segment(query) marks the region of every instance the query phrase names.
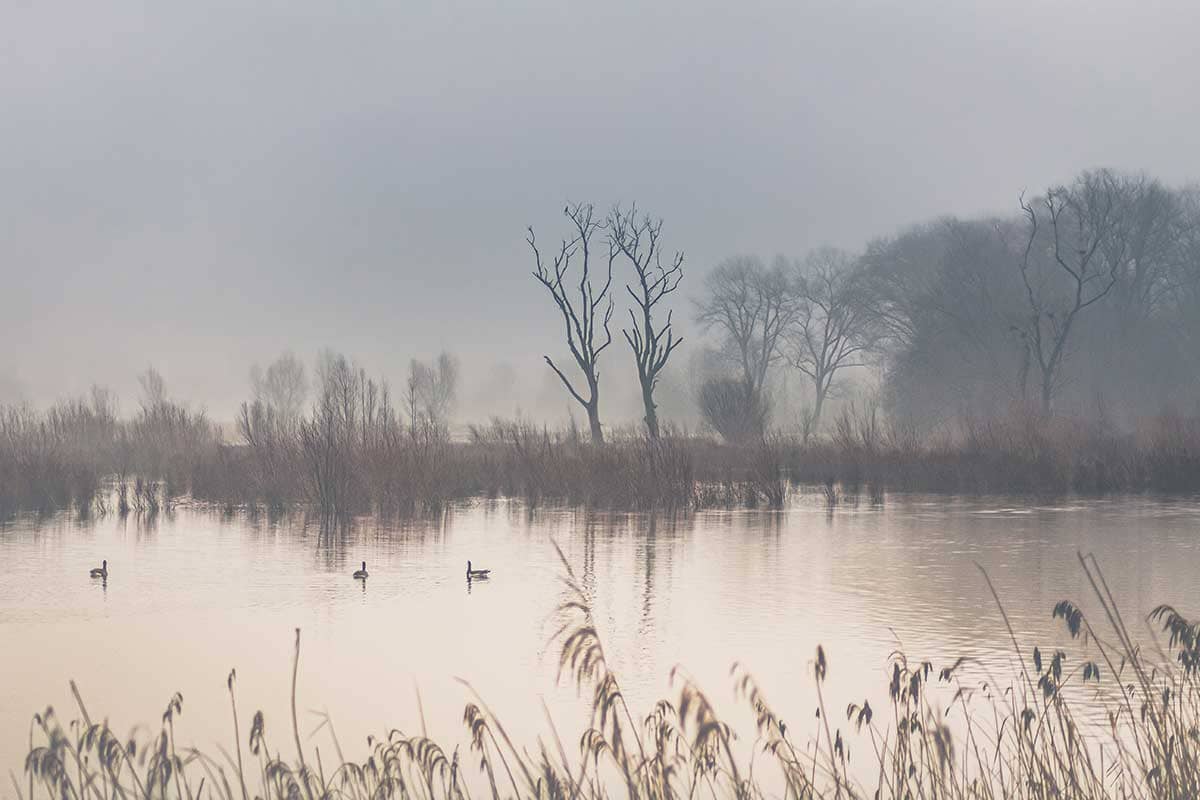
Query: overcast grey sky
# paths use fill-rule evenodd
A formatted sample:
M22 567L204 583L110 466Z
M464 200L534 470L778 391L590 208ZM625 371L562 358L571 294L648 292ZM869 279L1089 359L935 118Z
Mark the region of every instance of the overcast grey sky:
M138 370L158 364L172 389L226 419L245 390L248 365L289 347L305 358L330 345L397 377L410 357L448 348L462 355L469 375L503 360L542 383L541 351L559 352L558 322L531 277L523 229L532 223L545 241L557 237L566 200L633 201L665 219L668 245L686 250L691 287L718 258L737 252L796 253L823 243L852 247L934 215L1010 211L1021 188L1039 188L1093 165L1146 170L1173 184L1200 178L1200 4L1192 2L697 2L453 2L55 3L0 3L0 393L41 402L101 380L121 392L130 407ZM629 369L622 343L613 345L609 370Z

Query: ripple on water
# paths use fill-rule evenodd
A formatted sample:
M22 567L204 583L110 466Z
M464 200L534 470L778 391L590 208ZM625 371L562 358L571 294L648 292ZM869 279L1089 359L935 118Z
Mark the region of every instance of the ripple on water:
M1117 598L1134 616L1190 586L1200 566L1200 502L1137 497L1029 506L1013 498L950 499L890 493L886 506L840 507L831 515L814 501L785 512L717 511L667 518L550 509L529 514L519 503L482 502L452 509L442 521L360 525L331 533L301 518L224 517L184 507L151 523L107 517L83 525L66 518L10 523L0 529L0 642L23 657L0 666L0 763L20 765L30 715L49 703L70 708L67 679L78 678L90 702L124 725L157 719L165 701L177 688L185 693L184 735L203 745L227 739L225 676L236 665L242 703L263 708L269 720L285 720L294 628L303 628L302 706L328 709L346 742L418 719L413 684L420 685L425 715L439 736L458 736L465 690L453 677L470 678L515 735L545 733L538 695L552 696L559 729L583 714L570 691L555 688L555 651L546 644L561 586L551 539L559 543L593 601L606 647L631 698L646 703L669 691L668 672L682 662L725 708L732 702L728 673L734 659L749 665L785 717L809 717L813 698L808 668L817 644L824 646L831 667L828 699L885 706L888 657L901 645L912 659L942 665L967 656L964 674L976 683L1009 678L1016 655L976 563L988 570L1024 648L1074 647L1048 612L1064 597L1089 602L1074 553L1096 552ZM462 571L469 558L494 570L492 581L468 588ZM111 563L106 587L86 577L102 557ZM372 576L363 584L349 575L364 558Z

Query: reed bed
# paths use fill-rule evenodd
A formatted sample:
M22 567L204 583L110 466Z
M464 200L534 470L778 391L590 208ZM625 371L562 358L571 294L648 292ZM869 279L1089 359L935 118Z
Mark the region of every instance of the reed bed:
M863 485L905 491L1063 495L1069 493L1088 495L1127 492L1195 493L1200 490L1200 418L1165 413L1141 421L1135 429L1121 433L1100 422L1017 413L998 418L958 420L936 431L921 433L879 420L873 410L850 405L836 420L830 437L805 441L798 437L787 440L780 449L790 480L805 485L819 485L834 481L853 494Z
M1041 651L1019 642L1009 625L1015 666L1008 689L964 678L964 659L940 666L894 654L886 672L888 707L872 708L868 702L828 705L824 690L831 665L820 647L808 663L818 705L807 730L779 718L748 668L736 662L729 673L735 696L753 712L754 728L737 732L722 720L708 697L680 668L671 671L675 694L646 709L630 709L604 649L589 597L564 557L560 628L553 635L560 680L572 682L590 703L590 722L565 740L553 729L535 742L515 743L502 723L468 685L461 746L392 730L356 759L347 758L331 729L327 749L301 739L295 713L301 632L296 632L289 742L271 744L262 712L254 713L247 728L238 710L235 672L228 677L233 742L214 753L177 746L176 729L184 698L175 694L167 704L158 734L138 740L122 737L92 716L75 690L79 717L65 726L51 708L34 718L39 741L32 741L22 774L10 776L18 798L221 798L225 800L316 798L611 798L975 798L1139 798L1173 800L1200 796L1200 685L1200 628L1166 605L1155 609L1148 620L1167 641L1146 649L1135 641L1093 556L1078 557L1099 610L1094 620L1068 599L1051 610L1071 634L1079 652Z
M317 406L309 417L283 420L259 406L244 406L236 440L226 440L204 416L167 402L122 421L102 399L64 402L42 413L25 408L0 408L0 515L24 511L46 513L74 507L81 514L150 509L186 498L227 508L308 506L327 517L437 513L452 501L501 496L519 498L532 507L552 503L625 510L782 507L796 494L809 494L834 507L867 491L880 501L888 490L983 494L1099 494L1115 492L1200 492L1200 418L1166 414L1143 421L1136 430L1120 434L1099 423L1031 415L960 421L937 431L920 433L881 419L873 407L848 404L825 437L774 434L738 443L672 429L654 440L633 429L611 431L606 444L594 445L573 428L553 429L521 420L493 420L456 439L440 424L404 424L388 405L360 411L354 402ZM138 481L154 488L158 501L132 499Z
M217 429L204 415L167 401L148 406L130 419L119 419L111 396L95 390L90 398L63 401L42 412L23 406L0 407L0 516L22 511L50 513L74 508L82 517L95 513L140 511L152 513L189 491L193 478L218 456L222 443Z

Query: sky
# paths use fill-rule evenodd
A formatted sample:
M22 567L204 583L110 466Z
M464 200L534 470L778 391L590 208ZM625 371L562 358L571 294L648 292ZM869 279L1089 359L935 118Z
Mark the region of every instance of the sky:
M409 359L449 350L461 356L470 407L505 413L556 391L540 356L565 354L556 311L532 278L526 225L548 243L565 233L561 211L566 202L631 203L663 219L666 246L686 252L680 322L695 347L688 302L713 264L734 253L797 254L824 244L852 249L934 216L1011 213L1021 190L1037 190L1092 166L1145 171L1175 185L1200 179L1200 3L1041 0L1037 2L734 2L448 2L65 3L0 0L0 338L0 399L43 403L102 382L133 406L137 373L153 363L173 394L225 420L248 391L248 368L289 348L309 361L320 348L333 347L399 383ZM601 372L630 372L630 357L618 334Z

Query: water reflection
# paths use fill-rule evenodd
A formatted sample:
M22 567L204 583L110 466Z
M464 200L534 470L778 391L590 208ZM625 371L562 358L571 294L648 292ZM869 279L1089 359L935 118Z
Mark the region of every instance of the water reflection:
M654 576L657 569L657 529L658 519L657 515L651 515L648 520L645 531L642 558L644 562L641 616L639 622L639 636L649 636L653 627L652 619L654 583Z
M556 542L576 571L632 708L645 710L671 691L666 675L680 663L729 710L729 666L736 659L748 665L785 716L811 717L812 689L805 667L819 642L829 657L829 697L886 707L886 662L898 639L913 657L948 664L962 655L976 681L1000 681L1010 672L1011 646L975 563L988 569L1023 645L1074 648L1049 611L1062 598L1089 606L1089 590L1074 560L1077 549L1096 553L1124 610L1136 617L1160 602L1178 603L1200 564L1200 503L1133 498L1030 506L1013 498L957 499L890 495L883 504L842 502L831 515L818 495L786 511L726 511L673 515L615 514L487 501L456 506L430 519L361 519L335 524L301 512L213 512L182 506L154 515L31 518L0 523L0 559L8 572L0 587L0 640L24 657L0 665L0 766L20 764L29 715L49 703L70 705L66 681L76 677L121 725L154 719L174 690L197 699L184 718L197 744L226 741L224 675L236 665L243 694L274 720L287 719L288 697L278 686L290 667L291 630L305 629L304 701L330 708L340 734L355 740L415 721L412 693L389 691L398 677L421 683L429 724L446 736L457 731L464 697L455 675L471 680L515 735L545 733L537 696L543 696L564 727L580 707L570 687L555 687L556 653L545 621L561 598ZM111 588L101 579L98 599L84 576L102 552L120 570ZM498 576L483 588L462 570L471 557ZM372 566L368 581L347 578L364 559Z

